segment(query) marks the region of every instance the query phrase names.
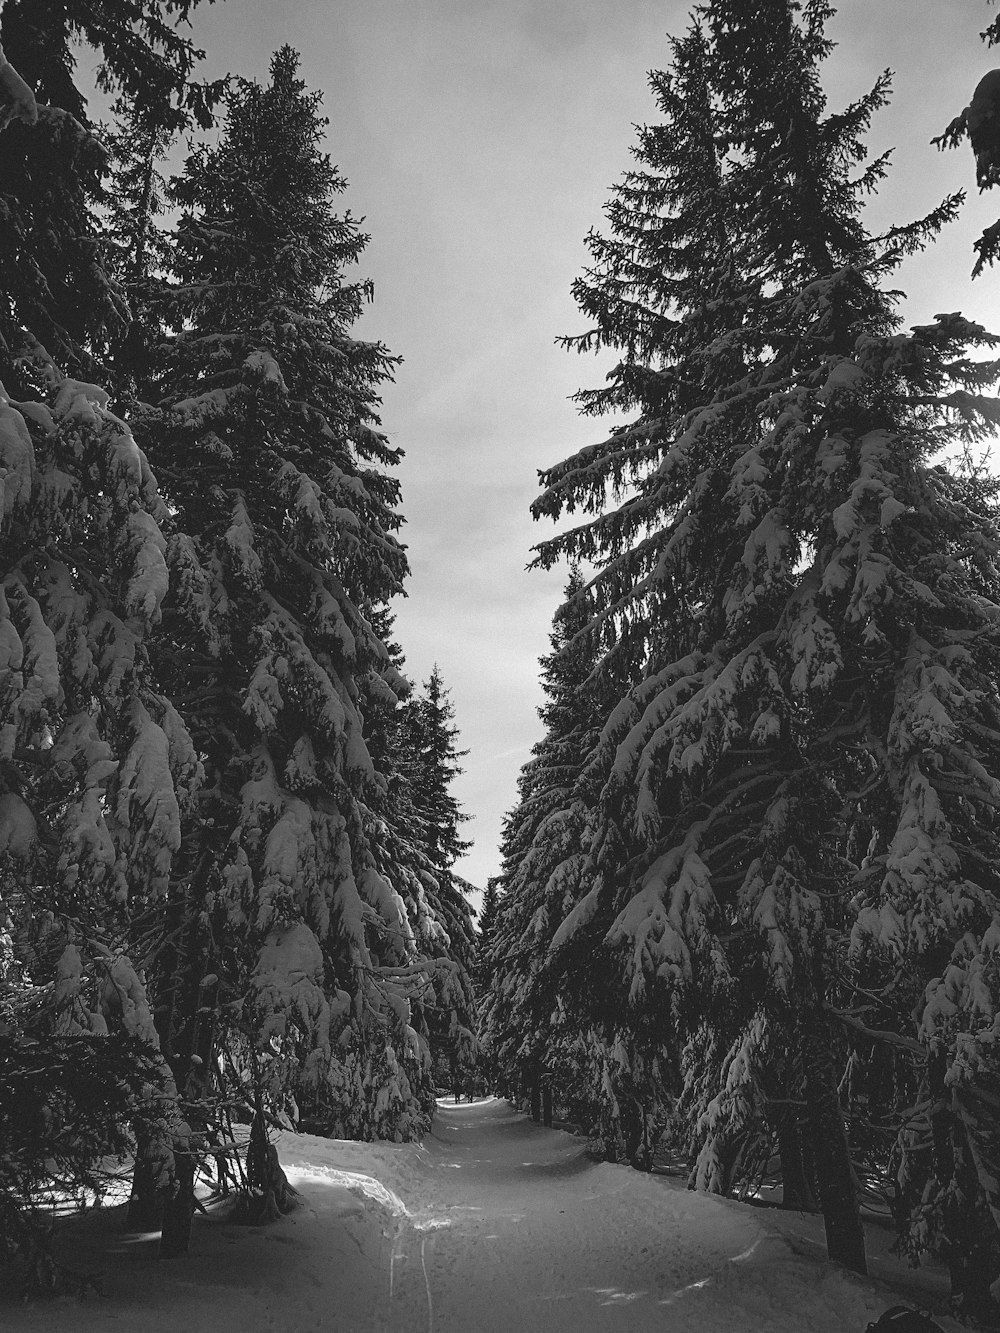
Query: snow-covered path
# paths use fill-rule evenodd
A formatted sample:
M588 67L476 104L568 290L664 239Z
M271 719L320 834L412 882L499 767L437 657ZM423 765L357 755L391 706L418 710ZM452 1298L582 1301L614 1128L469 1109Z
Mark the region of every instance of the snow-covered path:
M278 1144L282 1164L302 1195L302 1206L271 1227L236 1227L217 1210L196 1219L191 1255L168 1261L156 1260L156 1236L127 1235L121 1209L91 1209L60 1233L58 1251L72 1269L97 1276L105 1294L81 1303L70 1295L22 1307L11 1293L0 1292L0 1330L10 1333L250 1333L593 1333L862 1333L868 1321L900 1298L901 1291L841 1272L824 1262L819 1219L692 1194L678 1181L590 1160L581 1139L539 1126L492 1098L472 1105L443 1106L423 1144L365 1144L282 1133ZM919 1282L931 1291L941 1275L910 1273L893 1259L876 1259L875 1271L919 1300Z
M757 1329L843 1333L861 1329L887 1302L874 1296L868 1285L795 1254L787 1240L764 1229L753 1211L687 1193L673 1181L591 1161L581 1139L541 1128L496 1100L469 1106L443 1107L420 1157L417 1178L405 1184L409 1214L400 1216L390 1256L390 1280L380 1326L387 1333L491 1333L496 1330L542 1330L553 1333L731 1330Z
M684 1243L689 1220L670 1206L672 1195L660 1181L590 1161L581 1140L542 1129L498 1101L477 1105L443 1108L426 1143L424 1187L412 1216L401 1221L393 1253L393 1278L386 1327L392 1333L447 1333L451 1330L637 1330L685 1327L683 1305L704 1304L704 1279L750 1249L758 1238L742 1218L721 1208L711 1209L711 1230L694 1247ZM672 1304L679 1318L664 1317Z

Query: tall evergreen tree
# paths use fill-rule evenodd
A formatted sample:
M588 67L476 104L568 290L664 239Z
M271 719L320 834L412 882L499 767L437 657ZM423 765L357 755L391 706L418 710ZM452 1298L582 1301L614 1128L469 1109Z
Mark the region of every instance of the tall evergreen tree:
M116 129L105 133L110 159L110 185L102 206L107 263L128 305L128 323L112 332L107 341L108 375L119 410L130 415L142 414L142 403L157 400L158 350L169 333L155 297L169 265L169 246L164 220L169 204L169 188L161 170L175 136L160 125L119 106Z
M385 791L377 806L369 806L367 825L377 868L392 883L407 906L416 946L421 955L447 957L448 929L436 910L432 892L438 882L427 851L425 823L420 813L413 723L414 693L407 676L404 654L392 637L393 615L385 609L373 608L371 622L386 646L400 680L395 693L365 691L363 709L365 742ZM426 1022L421 1023L420 1031L426 1037Z
M7 0L0 12L0 49L36 95L38 121L30 125L18 117L0 139L0 195L5 243L0 248L0 375L14 393L22 392L17 360L25 350L24 332L39 340L65 373L90 376L96 371L93 355L111 335L122 332L129 318L122 290L102 259L102 229L95 210L103 200L108 157L88 118L86 98L75 75L77 43L100 54L102 87L118 95L144 123L174 132L196 122L207 128L220 86L199 84L192 76L201 53L180 29L199 0L126 0L113 6L94 5L84 0Z
M430 952L441 960L435 981L433 1006L427 1011L430 1039L439 1082L459 1086L470 1077L476 1056L475 1007L472 976L475 964L475 941L472 909L466 893L472 889L454 870L455 863L472 844L461 836L461 825L468 820L451 787L462 771L460 761L467 752L457 749L459 731L454 722L454 708L436 663L422 690L411 699L401 717L407 781L429 873L424 880L426 898L440 929L430 941Z
M863 1272L865 1260L837 1077L853 1036L846 1018L874 956L900 967L923 991L923 1024L902 1039L945 1051L949 1077L962 1081L964 1038L946 1024L931 997L989 952L997 906L985 858L995 778L992 569L997 555L995 527L933 458L947 441L981 435L998 414L982 393L997 373L964 351L995 340L955 315L902 336L882 280L956 211L953 198L927 219L874 240L860 223L860 200L884 173L882 158L865 166L861 136L886 94L886 80L840 115L827 115L817 68L830 47L823 28L833 10L819 0L718 0L700 9L701 26L675 47L675 70L655 80L667 126L640 139L641 174L627 180L612 214L613 237L586 283L605 340L626 350L611 387L639 413L634 425L547 473L538 514L604 504L604 491L631 479L634 491L606 513L540 548L545 565L566 551L600 562L592 587L604 636L646 646L645 678L613 712L591 766L604 780L586 873L593 885L555 933L550 953L576 968L614 965L639 1026L647 1015L692 1033L721 1005L759 1005L801 1080L831 1256ZM660 330L644 348L631 328Z
M406 903L417 951L423 958L429 988L413 1001L413 1021L441 1081L453 1075L460 1081L469 1074L475 1055L474 964L478 956L472 933L472 913L467 894L472 889L452 873L455 858L467 845L458 835L458 827L466 818L449 787L459 771L453 708L435 667L437 703L430 709L427 694L411 692L400 705L370 698L365 707L366 738L375 766L386 782L381 809L371 811L372 842L376 863ZM391 639L392 615L378 611L374 618L397 669L405 674L403 652ZM431 841L429 826L433 812L445 817L446 832ZM443 844L451 845L451 853L441 854Z
M602 1138L604 1149L616 1157L625 1151L617 1100L602 1054L614 1041L597 1035L602 1020L592 1007L593 973L554 987L543 965L555 929L587 889L585 849L593 810L593 793L580 782L602 720L603 687L594 678L599 646L590 625L593 610L580 573L574 569L566 586L566 601L556 614L550 639L552 651L541 661L544 702L538 713L545 729L518 777L518 803L505 822L500 896L487 959L491 985L483 1004L483 1037L501 1086L522 1097L544 1079L552 1086L557 1103L578 1123Z
M73 76L77 40L104 52L106 85L124 90L153 115L185 125L194 111L207 116L209 95L189 82L196 51L172 26L192 5L143 2L111 17L82 4L6 4L0 17L0 118L7 127L0 136L0 361L4 505L2 530L3 754L0 777L3 913L7 921L9 956L4 970L3 1005L8 1028L29 1033L40 1046L8 1048L15 1081L41 1049L56 1051L68 1036L111 1037L108 1051L88 1057L78 1046L55 1073L51 1094L77 1105L83 1125L89 1122L87 1069L103 1068L114 1079L115 1046L132 1051L136 1075L158 1065L157 1089L147 1080L147 1106L132 1108L144 1125L151 1180L169 1190L189 1151L188 1128L178 1114L173 1076L163 1062L140 970L144 957L136 926L163 895L179 845L181 818L197 787L199 768L186 728L158 686L148 650L166 589L163 532L168 513L130 428L110 412L105 388L71 376L91 367L110 325L126 315L103 259L94 205L100 199L105 160ZM104 1142L127 1143L129 1124L111 1123ZM117 1093L108 1104L112 1116L124 1113ZM37 1092L45 1070L29 1075ZM86 1161L87 1142L73 1160Z
M436 663L419 696L412 701L409 715L413 756L413 780L419 809L424 825L427 850L433 865L442 875L450 872L456 861L472 844L460 835L461 825L468 820L452 790L453 780L463 772L459 761L468 753L457 749L458 728L454 724L454 708Z
M83 1034L146 1043L149 1061L160 1065L159 1089L146 1088L158 1110L143 1112L150 1180L159 1190L171 1189L176 1177L175 1150L190 1148L170 1070L154 1054L159 1045L140 971L145 955L135 925L162 900L181 841L181 820L196 791L201 770L185 726L156 683L148 651L167 585L162 524L167 514L142 454L124 423L108 412L106 391L63 375L37 350L38 398L27 401L0 398L0 455L4 468L4 514L0 537L0 632L4 645L0 771L0 907L9 922L12 966L0 985L0 1004L14 1029L34 1038L30 1058L45 1043ZM108 1127L127 1142L127 1123ZM93 1112L80 1102L83 1121Z
M970 102L941 135L931 141L940 148L957 147L968 137L975 159L977 184L981 192L1000 184L1000 69L993 69L984 74L975 87ZM977 256L972 275L978 277L986 266L994 264L1000 256L1000 220L985 229L974 245ZM991 47L1000 42L1000 19L994 19L980 36Z
M194 1102L207 1095L220 1048L262 1126L264 1110L293 1109L343 1136L410 1137L425 1124L429 1102L427 1063L410 1025L409 992L421 988L406 905L377 867L366 827L385 790L364 741L361 700L402 687L385 647L360 608L383 603L400 588L407 564L398 540L397 485L385 470L399 458L377 428L377 389L394 365L385 347L349 336L369 288L344 276L367 242L352 216L332 211L345 183L320 146L325 121L297 74L298 55L286 46L274 56L268 86L240 80L227 93L225 129L217 146L195 149L175 190L183 212L173 243L173 283L164 300L172 332L159 381L165 400L153 426L155 465L176 522L167 553L173 579L159 645L165 686L183 711L206 767L205 788L168 898L156 985L158 1026L180 1083Z
M493 958L493 947L500 911L501 877L495 876L489 878L485 887L477 925L475 982L478 995L485 996L490 991L495 970Z

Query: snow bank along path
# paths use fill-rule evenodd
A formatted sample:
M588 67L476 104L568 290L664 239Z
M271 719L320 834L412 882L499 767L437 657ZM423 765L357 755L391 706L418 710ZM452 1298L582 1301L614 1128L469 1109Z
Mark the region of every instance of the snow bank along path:
M324 1333L645 1333L862 1333L868 1321L900 1298L897 1290L840 1271L824 1263L815 1220L689 1193L679 1181L590 1160L581 1139L539 1126L492 1098L470 1105L441 1107L432 1132L421 1145L365 1144L286 1134L278 1144L283 1166L303 1196L303 1206L270 1228L241 1229L215 1217L197 1218L191 1256L157 1262L155 1237L124 1237L120 1209L101 1209L84 1215L63 1234L61 1256L80 1270L105 1272L105 1298L41 1300L25 1308L0 1296L0 1329L14 1333ZM908 1271L893 1263L893 1273L905 1281Z

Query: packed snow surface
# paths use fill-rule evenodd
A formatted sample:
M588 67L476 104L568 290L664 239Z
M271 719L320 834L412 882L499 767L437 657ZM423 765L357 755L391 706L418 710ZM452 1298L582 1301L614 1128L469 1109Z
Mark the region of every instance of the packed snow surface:
M677 1333L862 1333L868 1321L898 1300L910 1274L893 1261L875 1261L876 1279L864 1281L824 1263L818 1219L733 1203L689 1192L677 1180L592 1161L581 1139L536 1125L503 1102L491 1099L458 1106L441 1105L432 1132L421 1145L365 1144L286 1134L278 1147L287 1175L303 1196L303 1207L270 1227L246 1230L212 1216L197 1219L191 1256L162 1262L155 1259L155 1237L124 1237L120 1210L96 1210L72 1223L64 1256L78 1268L103 1269L105 1296L0 1305L0 1326L5 1330L154 1333L327 1333L342 1330L352 1333L586 1333L590 1330Z

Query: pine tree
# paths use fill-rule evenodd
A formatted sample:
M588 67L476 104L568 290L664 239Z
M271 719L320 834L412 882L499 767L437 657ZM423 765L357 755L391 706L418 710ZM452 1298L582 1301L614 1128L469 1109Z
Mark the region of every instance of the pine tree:
M831 1256L863 1272L865 1261L837 1078L853 1039L847 1019L872 939L933 991L963 959L937 950L964 920L988 953L996 904L967 817L991 809L993 776L988 572L996 557L996 529L931 458L951 439L980 435L996 417L996 404L980 395L997 373L964 352L994 339L955 315L901 336L882 279L956 211L953 198L924 221L873 240L859 221L860 198L883 174L882 158L850 174L865 155L859 138L886 94L885 80L841 115L827 116L816 69L828 50L826 4L720 0L701 9L702 27L675 48L675 71L656 83L669 122L658 136L645 131L638 154L647 171L623 189L592 303L646 329L646 307L662 318L663 341L645 348L610 321L604 338L646 364L621 366L614 380L639 415L634 425L548 473L537 512L560 514L631 478L634 493L599 518L541 547L543 564L568 551L601 560L596 625L628 644L648 645L643 679L612 714L592 765L605 779L586 872L593 886L555 933L550 952L589 969L614 963L638 1024L656 1014L693 1035L719 1005L758 1005L801 1081ZM966 728L955 709L966 688L976 697L977 716ZM920 1029L929 1048L943 1039L956 1061L965 1039L936 1034ZM959 730L977 760L960 767L954 743ZM894 937L876 933L870 911L897 923ZM976 664L961 645L970 634L985 656ZM711 240L711 263L695 258Z
M119 107L116 131L106 132L110 161L110 185L102 209L105 221L105 242L108 265L128 304L128 325L109 336L107 349L108 373L120 411L141 417L145 404L157 400L158 351L169 331L157 316L156 295L169 263L169 244L164 229L169 190L161 168L174 136L162 127Z
M467 844L458 837L458 827L466 818L449 788L459 771L453 708L435 667L437 704L429 710L427 697L411 692L397 705L371 698L364 707L366 740L376 768L386 784L379 810L371 809L370 833L376 864L405 901L417 951L430 984L424 996L413 997L412 1020L440 1081L466 1079L475 1059L474 966L479 954L472 936L471 887L452 873L454 858ZM377 610L372 617L399 673L406 675L403 651L391 640L392 613ZM444 816L451 831L435 839L436 860L431 847L428 805ZM451 843L454 856L440 856L441 843Z
M38 398L26 402L2 398L0 444L5 472L0 629L4 644L3 743L0 759L0 907L9 918L13 967L3 988L9 1019L40 1042L81 1034L139 1040L160 1068L159 1115L144 1113L152 1181L163 1190L175 1179L175 1150L187 1148L187 1129L179 1118L171 1072L153 1056L159 1045L140 971L144 956L133 924L163 895L180 841L181 817L197 786L200 768L185 727L170 703L157 689L148 653L167 583L160 527L166 514L143 456L125 425L108 411L105 391L64 376L37 350ZM127 1124L108 1128L127 1141Z
M102 230L95 210L103 200L108 155L87 117L86 98L74 76L77 42L101 54L102 83L147 124L175 132L196 122L207 128L221 86L198 84L191 76L202 54L179 29L199 0L125 0L110 9L75 0L7 0L0 13L0 48L37 99L34 124L19 114L0 139L0 196L5 237L0 252L0 376L14 393L22 392L16 364L25 347L24 331L42 343L64 373L88 376L95 374L94 352L128 324L128 314L121 287L110 274L102 257Z
M976 86L969 104L949 125L943 133L932 141L938 148L958 147L967 136L976 161L976 180L981 192L1000 184L1000 70L994 69L986 73ZM1000 220L985 229L974 245L977 256L972 276L979 276L985 266L994 264L1000 256ZM980 36L991 47L1000 42L1000 19L994 19Z
M501 885L502 881L500 876L489 877L485 887L477 925L475 981L478 995L483 996L489 992L495 972L495 965L492 955L500 908Z
M217 1056L261 1128L266 1114L297 1114L341 1136L409 1138L427 1122L426 1059L411 1027L409 995L422 987L406 905L377 867L367 830L385 792L363 738L362 700L405 688L361 607L383 605L401 586L407 563L397 538L398 485L385 470L399 458L377 427L377 389L395 364L385 347L349 336L369 288L344 276L367 242L351 215L336 215L332 204L346 184L319 145L325 122L297 74L298 56L287 46L274 55L267 87L243 80L230 87L221 142L194 150L175 189L183 212L173 241L172 284L162 301L172 330L158 378L165 397L152 431L156 469L176 522L167 553L172 580L159 647L165 686L185 716L206 767L205 789L164 911L164 947L156 977L157 1021L179 1081L194 1102L211 1096ZM274 1179L260 1167L264 1206Z
M475 944L472 909L466 894L473 888L454 872L454 864L472 844L461 836L460 827L467 819L451 786L462 771L459 760L468 752L457 749L458 729L454 722L454 708L436 663L427 682L408 704L402 716L409 797L420 830L421 844L429 872L424 879L424 892L438 930L428 941L430 954L442 960L435 980L434 1005L428 1013L429 1036L438 1083L458 1087L469 1080L476 1060L475 1009L472 975L475 963Z
M501 1085L522 1098L544 1080L567 1115L602 1140L602 1150L614 1158L636 1156L642 1136L623 1128L621 1075L625 1064L614 1019L602 1008L602 978L592 972L574 977L570 966L554 975L546 968L546 953L558 925L587 889L585 848L593 815L593 794L584 782L585 769L601 725L607 682L594 679L599 647L590 626L593 607L581 574L574 569L566 586L566 601L554 618L550 653L541 661L544 703L538 712L546 730L519 776L517 804L505 823L500 897L489 956L490 992L484 996L483 1034ZM661 1108L652 1097L646 1107L650 1121L657 1119Z
M129 426L109 411L106 389L65 373L94 365L93 351L124 312L102 258L93 206L99 197L105 157L85 121L83 98L73 82L74 38L109 47L106 78L156 112L188 123L182 105L190 94L204 113L207 103L188 83L194 51L165 21L161 4L134 6L134 15L96 18L85 5L5 5L0 33L6 58L19 62L38 96L0 59L6 128L0 136L0 199L5 237L0 264L0 401L3 490L1 632L5 644L0 779L3 914L7 939L3 994L5 1026L14 1032L7 1077L29 1076L34 1089L45 1072L31 1067L40 1050L63 1051L67 1037L108 1040L108 1050L66 1057L65 1076L54 1069L51 1095L73 1102L95 1085L87 1071L102 1068L134 1091L145 1083L145 1105L113 1095L100 1115L128 1115L143 1126L152 1181L167 1191L189 1155L189 1130L179 1116L172 1076L162 1057L141 972L145 956L136 925L163 895L179 845L181 818L198 785L199 766L184 725L159 688L148 651L166 590L163 529L169 515ZM88 1154L101 1149L89 1132L57 1149L86 1173ZM103 1143L119 1147L130 1142L130 1125L111 1119ZM82 1126L94 1111L76 1100ZM121 1072L131 1053L134 1076Z
M463 771L459 762L468 751L457 750L458 729L454 724L454 708L436 663L419 696L412 701L410 712L411 744L413 748L413 780L422 819L428 854L436 870L445 875L472 844L459 834L461 825L468 820L452 790L453 781Z
M384 788L379 804L369 806L367 829L377 867L405 901L417 951L422 956L443 955L447 932L432 903L430 889L436 882L427 851L425 824L418 810L416 766L411 720L413 690L408 677L403 651L393 638L393 613L383 608L373 608L370 616L373 628L385 644L399 681L392 696L383 689L370 692L362 682L365 743ZM428 1037L422 1003L414 1000L415 1023L424 1041Z

